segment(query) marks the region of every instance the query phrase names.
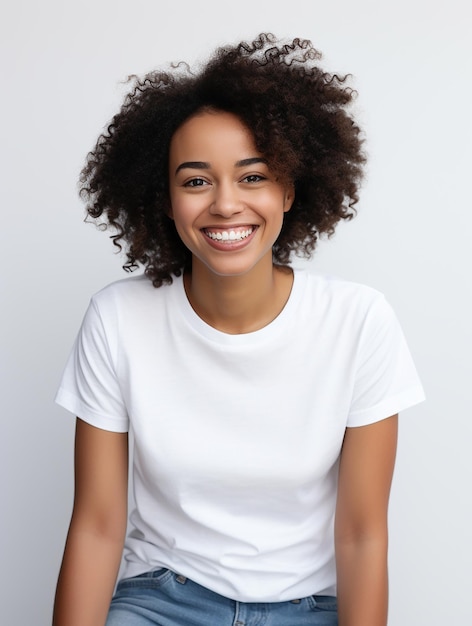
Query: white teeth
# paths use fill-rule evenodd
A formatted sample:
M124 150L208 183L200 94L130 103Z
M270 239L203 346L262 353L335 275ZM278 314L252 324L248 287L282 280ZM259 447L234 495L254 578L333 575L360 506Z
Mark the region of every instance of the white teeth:
M252 227L245 230L239 231L229 230L231 231L223 231L213 232L206 230L205 232L207 236L214 240L223 241L239 241L246 238L254 231Z

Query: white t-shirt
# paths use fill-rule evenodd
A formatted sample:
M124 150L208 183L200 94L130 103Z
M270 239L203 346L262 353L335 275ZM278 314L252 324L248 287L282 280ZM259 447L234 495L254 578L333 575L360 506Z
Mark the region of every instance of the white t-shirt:
M423 391L396 316L382 295L370 287L296 270L292 291L286 305L275 321L255 332L233 336L214 329L197 316L187 300L181 277L156 290L145 276L126 278L107 287L93 296L55 398L58 403L95 427L120 432L132 430L134 443L134 508L130 517L131 530L125 544L124 577L164 566L232 599L248 602L284 601L313 594L336 594L333 528L337 478L337 463L345 429L381 420L423 400Z

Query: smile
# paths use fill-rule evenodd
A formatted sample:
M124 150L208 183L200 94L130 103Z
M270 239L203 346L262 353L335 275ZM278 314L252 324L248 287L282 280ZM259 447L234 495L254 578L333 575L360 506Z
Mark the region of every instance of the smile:
M235 242L240 241L245 239L251 235L256 228L253 226L244 227L242 228L230 229L226 230L220 229L203 229L203 233L208 237L214 241L223 242Z

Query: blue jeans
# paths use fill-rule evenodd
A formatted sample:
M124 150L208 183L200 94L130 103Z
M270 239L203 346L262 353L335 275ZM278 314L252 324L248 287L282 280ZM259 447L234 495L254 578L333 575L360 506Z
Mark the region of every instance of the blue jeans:
M245 603L232 600L213 592L182 576L165 569L161 569L130 578L124 579L118 583L110 608L106 626L338 626L336 598L329 596L311 596L286 602L264 603Z

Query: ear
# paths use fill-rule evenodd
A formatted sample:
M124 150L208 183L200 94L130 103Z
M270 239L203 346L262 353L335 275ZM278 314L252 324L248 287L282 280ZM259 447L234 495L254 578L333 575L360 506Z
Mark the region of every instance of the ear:
M174 220L172 204L171 204L170 200L168 200L166 209L165 210L165 214L172 220Z
M287 186L285 190L284 201L284 206L283 210L284 212L288 212L291 208L293 204L293 202L295 198L295 188L293 183L292 183L288 185Z

